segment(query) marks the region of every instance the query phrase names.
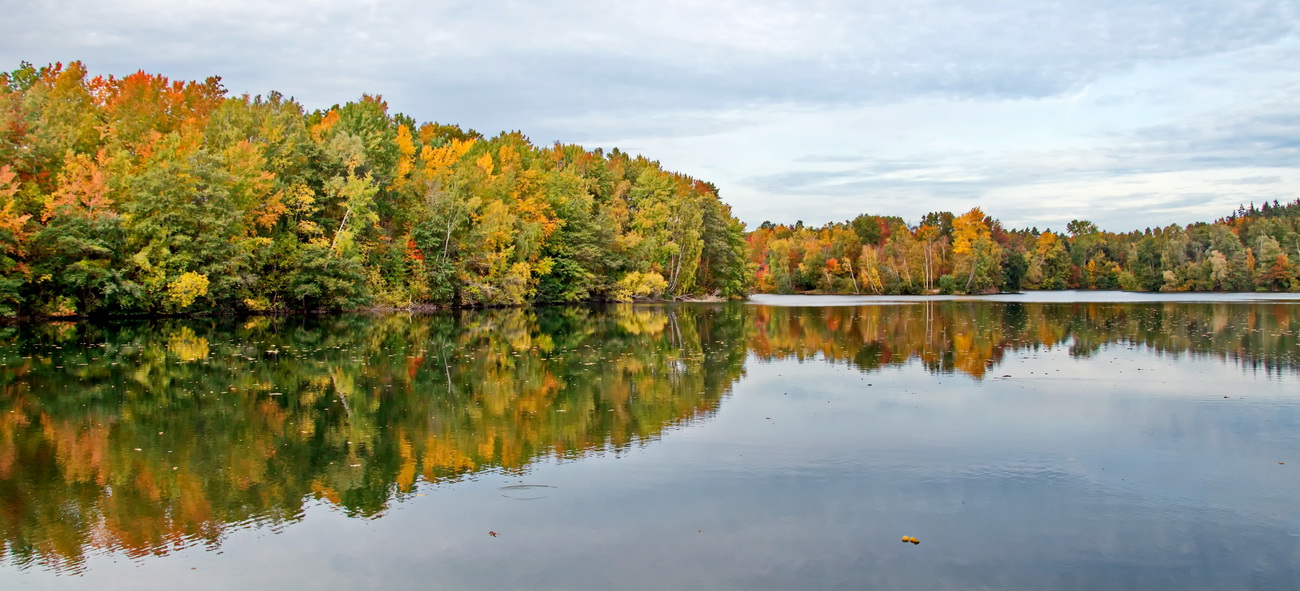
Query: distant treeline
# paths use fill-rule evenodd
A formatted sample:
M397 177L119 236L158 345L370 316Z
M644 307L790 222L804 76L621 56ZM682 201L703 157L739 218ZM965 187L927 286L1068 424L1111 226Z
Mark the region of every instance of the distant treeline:
M949 212L929 213L915 227L894 216L861 215L850 221L815 228L764 223L748 235L750 261L757 266L757 291L775 293L808 291L875 294L982 293L1028 289L1115 289L1143 291L1300 291L1300 210L1300 198L1294 202L1244 206L1214 223L1198 223L1124 233L1101 232L1094 223L1078 219L1067 224L1067 235L1033 229L1009 230L977 208L957 217Z
M619 152L588 151L575 145L535 146L519 132L490 137L454 125L418 124L374 96L313 113L275 92L265 97L228 96L218 78L185 83L142 72L123 77L90 77L80 62L36 68L29 64L0 75L0 316L338 309L375 305L514 305L535 302L624 301L640 297L745 294L753 273L745 258L744 227L720 200L714 185L663 169L657 162Z

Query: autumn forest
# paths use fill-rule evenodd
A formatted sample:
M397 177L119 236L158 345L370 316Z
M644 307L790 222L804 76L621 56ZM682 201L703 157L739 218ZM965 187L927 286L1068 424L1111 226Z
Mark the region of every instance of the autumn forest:
M644 157L571 145L536 146L519 131L489 136L455 125L417 122L373 96L314 112L279 94L230 96L216 77L187 83L141 72L121 78L91 75L80 62L35 67L28 63L0 76L0 315L12 317L115 314L250 313L367 307L484 306L710 297L736 298L754 291L882 294L981 293L1027 289L1120 289L1138 291L1300 291L1300 201L1243 206L1218 221L1124 233L1105 232L1086 220L1071 221L1065 232L1006 228L978 207L960 215L935 211L911 226L899 217L867 215L817 228L766 222L748 233L712 184L669 170Z
M748 235L750 258L757 268L756 291L786 293L805 291L872 294L993 293L998 291L1081 289L1141 291L1300 291L1300 241L1300 199L1293 202L1243 206L1217 222L1170 226L1126 233L1104 232L1087 220L1071 220L1064 233L1036 229L1007 229L977 207L958 217L948 212L929 213L915 227L894 216L861 215L850 221L813 228L765 223Z
M264 97L228 96L217 78L185 83L141 72L121 78L90 76L80 62L36 68L28 64L0 76L0 311L7 315L61 315L123 312L154 314L212 311L255 312L431 304L477 306L606 301L713 294L726 298L745 294L750 276L745 262L743 227L710 184L665 170L656 162L618 152L587 151L575 145L535 146L519 132L488 137L457 126L414 122L374 96L312 113L276 92Z

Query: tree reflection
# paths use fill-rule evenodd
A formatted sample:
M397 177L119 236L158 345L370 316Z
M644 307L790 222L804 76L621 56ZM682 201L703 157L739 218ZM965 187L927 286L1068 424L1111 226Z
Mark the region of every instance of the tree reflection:
M1143 345L1161 354L1188 354L1234 361L1255 369L1271 371L1296 370L1300 348L1296 333L1300 326L1300 306L1283 303L1084 303L1062 304L1038 303L999 303L953 300L900 305L845 307L756 307L751 349L761 359L807 359L816 357L849 363L865 371L917 361L935 373L961 373L980 379L1011 351L1049 347L1068 347L1073 356L1087 357L1109 344Z
M521 472L543 457L573 458L650 441L671 427L709 416L744 371L745 359L827 359L867 371L917 362L930 371L982 377L1012 352L1044 347L1067 347L1074 356L1089 356L1109 345L1142 346L1164 354L1208 356L1278 372L1297 370L1300 306L1284 304L1008 304L962 301L933 301L906 305L798 308L743 305L635 306L460 311L435 314L108 323L58 323L0 328L0 551L9 563L78 573L91 553L104 552L140 557L198 544L216 547L231 530L252 526L277 527L300 519L308 502L319 500L357 518L375 518L423 484L436 484L487 470Z
M0 420L0 528L7 560L76 572L90 550L110 550L137 557L195 544L217 545L229 529L251 524L279 524L299 519L308 499L322 499L357 517L380 516L393 500L412 493L417 481L437 482L488 469L521 471L541 457L576 457L594 450L618 449L657 437L665 428L709 414L743 370L743 308L554 308L456 312L426 316L353 316L313 320L257 318L234 325L188 321L97 326L65 323L9 330L4 339Z

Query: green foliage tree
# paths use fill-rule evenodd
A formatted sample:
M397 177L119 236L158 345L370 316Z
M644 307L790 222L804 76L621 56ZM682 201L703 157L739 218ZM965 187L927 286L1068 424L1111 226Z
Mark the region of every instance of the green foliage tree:
M1091 222L1077 219L1067 224L1068 236L1035 229L1007 230L977 209L957 217L945 212L926 214L915 227L900 223L887 230L871 222L889 219L865 214L847 222L827 225L819 229L766 222L747 236L749 261L755 266L755 290L782 293L816 290L849 293L905 294L920 293L984 293L1022 289L1119 289L1137 291L1300 291L1300 267L1293 263L1300 255L1300 200L1286 204L1273 203L1261 208L1241 206L1236 213L1212 223L1195 223L1185 227L1177 225L1121 234L1102 231ZM839 238L850 232L863 243L858 256L843 258ZM833 257L837 264L853 264L855 282L837 280L828 264Z
M311 113L281 95L229 97L217 77L198 82L177 82L141 71L122 78L90 77L80 63L37 68L25 63L0 78L0 307L1 315L37 315L343 309L366 305L501 305L703 295L743 297L753 284L743 227L710 184L663 169L656 161L573 146L537 147L518 131L487 139L476 131L439 123L418 124L374 96Z

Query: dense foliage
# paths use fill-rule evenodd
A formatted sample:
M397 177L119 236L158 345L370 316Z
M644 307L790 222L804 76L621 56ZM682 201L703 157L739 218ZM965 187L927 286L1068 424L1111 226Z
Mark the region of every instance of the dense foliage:
M588 151L574 145L535 146L519 132L486 138L477 132L392 114L378 96L312 112L282 95L229 97L217 78L182 83L142 72L121 78L89 76L81 63L35 68L28 64L0 76L0 313L44 315L358 308L364 305L508 305L714 294L725 297L743 296L751 273L744 257L744 229L710 184L664 170L657 162L619 152Z
M946 212L929 213L914 227L895 217L861 215L851 221L814 228L764 223L748 236L751 261L758 266L757 290L767 292L811 291L878 294L981 293L1027 289L1117 289L1141 291L1300 291L1300 202L1244 207L1213 224L1199 223L1126 233L1103 232L1090 222L1078 219L1067 224L1068 235L1034 229L1009 230L977 208L959 216Z
M1034 229L1008 230L977 208L963 214L931 213L911 227L898 217L867 215L817 228L766 223L748 235L711 184L669 171L642 157L565 145L538 147L517 131L488 139L474 131L393 114L378 96L312 112L282 95L229 97L217 78L181 83L141 72L122 78L92 76L77 62L0 73L0 316L223 311L254 312L432 304L469 306L610 301L709 294L734 298L747 292L964 293L1064 288L1184 291L1300 291L1300 202L1245 207L1216 222L1112 234L1078 219L1062 234Z

